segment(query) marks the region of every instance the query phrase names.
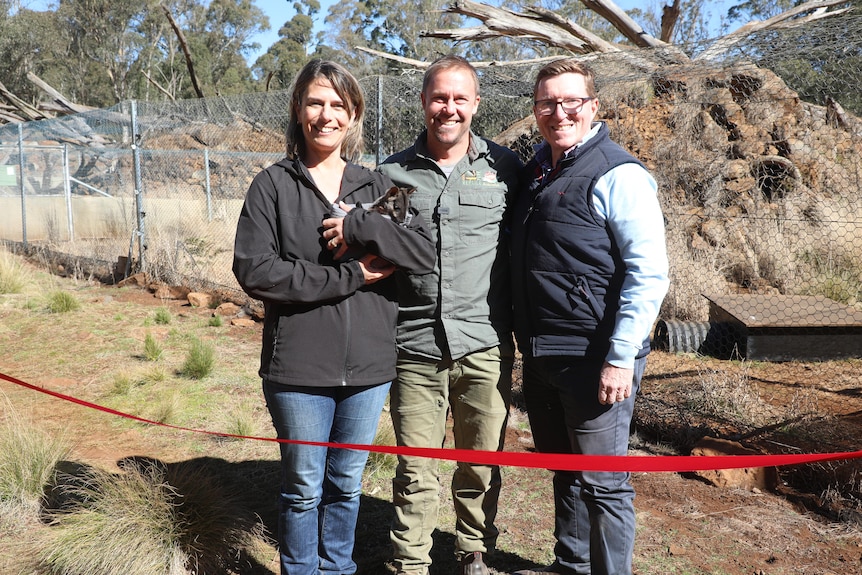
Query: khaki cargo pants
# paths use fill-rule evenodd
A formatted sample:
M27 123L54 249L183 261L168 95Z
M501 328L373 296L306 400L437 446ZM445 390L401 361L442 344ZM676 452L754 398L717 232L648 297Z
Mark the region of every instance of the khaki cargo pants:
M447 414L451 409L455 445L457 449L499 450L503 447L511 393L513 356L508 345L476 352L457 360L437 361L403 355L399 357L397 378L390 391L390 406L398 446L440 448L445 440ZM400 571L425 571L431 563L432 533L438 524L439 487L438 460L411 456L399 456L393 487L394 520L391 533L395 567ZM495 548L498 531L494 524L501 484L500 467L459 462L453 476L451 487L456 515L456 554L458 558L474 551L489 552Z

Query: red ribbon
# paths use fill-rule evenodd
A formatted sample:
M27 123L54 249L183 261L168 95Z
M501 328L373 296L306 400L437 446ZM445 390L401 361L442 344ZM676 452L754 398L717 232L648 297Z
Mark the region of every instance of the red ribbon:
M17 385L89 408L143 423L185 431L223 437L352 449L380 453L421 457L467 462L477 464L570 471L645 472L688 472L708 470L781 466L860 458L862 451L812 454L743 455L721 456L611 456L521 452L508 452L354 444L340 444L248 436L196 429L162 423L122 412L57 392L35 386L0 372L0 378Z

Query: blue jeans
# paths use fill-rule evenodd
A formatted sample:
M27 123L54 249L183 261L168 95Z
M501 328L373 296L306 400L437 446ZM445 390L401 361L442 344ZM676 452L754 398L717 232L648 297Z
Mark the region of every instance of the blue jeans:
M278 507L278 538L282 575L354 574L357 569L352 557L360 500L362 475L368 455L368 451L280 443L282 476ZM286 386L263 381L263 390L278 438L319 442L372 444L390 383L366 387L310 387Z
M640 359L635 362L631 396L623 402L603 406L598 400L599 376L603 361L569 357L530 358L524 357L524 396L536 448L539 452L602 455L626 455L635 400L647 358ZM581 472L555 471L553 481L555 512L556 564L566 573L598 575L630 575L635 535L634 490L629 481L631 474L622 472Z

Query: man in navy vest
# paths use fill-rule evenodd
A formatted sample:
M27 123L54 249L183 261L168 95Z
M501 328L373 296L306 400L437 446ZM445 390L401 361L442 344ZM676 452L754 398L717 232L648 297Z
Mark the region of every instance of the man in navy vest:
M552 62L539 71L534 88L534 115L544 140L526 169L526 188L517 199L511 221L513 290L516 338L524 359L524 395L536 447L541 452L626 456L634 403L649 351L649 335L669 284L663 220L654 179L640 162L610 139L607 124L594 121L599 108L592 70L573 58ZM537 571L518 571L523 575L542 573L609 575L631 575L635 530L634 492L628 473L555 471L553 481L555 505L555 563Z

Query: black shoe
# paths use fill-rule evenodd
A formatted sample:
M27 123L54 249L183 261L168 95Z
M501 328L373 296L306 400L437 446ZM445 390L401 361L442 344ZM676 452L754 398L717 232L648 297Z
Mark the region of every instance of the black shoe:
M459 562L458 575L489 575L489 571L483 560L483 556L482 552L473 552L464 556Z

